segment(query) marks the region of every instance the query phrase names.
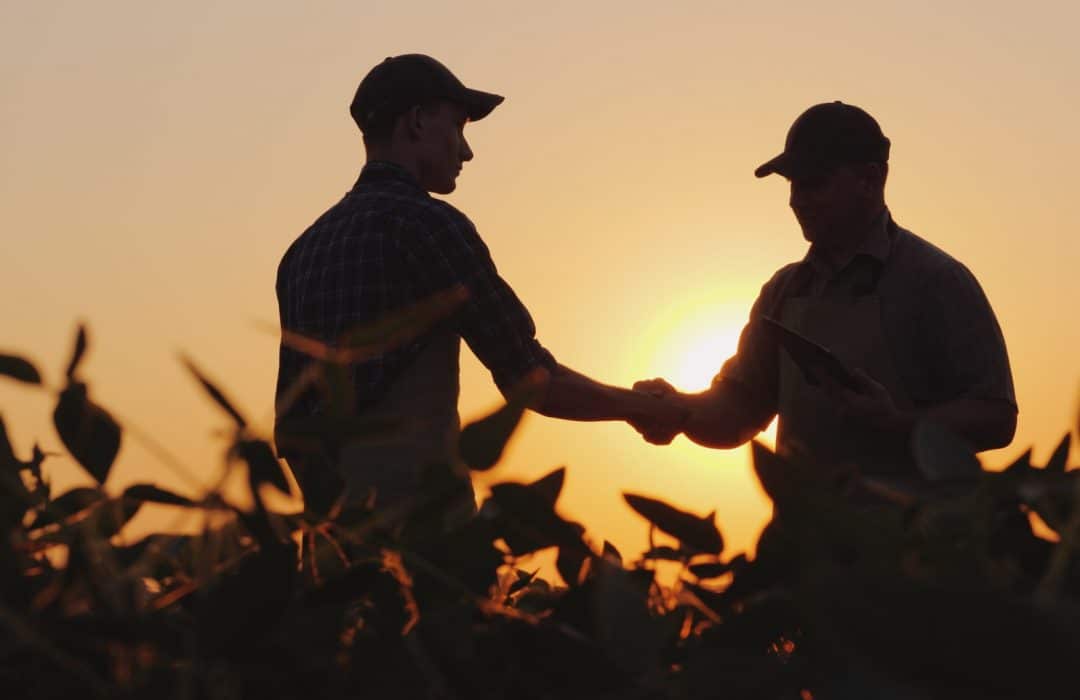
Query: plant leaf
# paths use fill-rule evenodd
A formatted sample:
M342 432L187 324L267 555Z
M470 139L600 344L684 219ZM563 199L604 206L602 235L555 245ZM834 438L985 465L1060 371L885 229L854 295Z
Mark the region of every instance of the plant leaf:
M85 353L88 344L87 333L84 325L80 324L78 327L72 357L65 372L66 376L69 380L73 379L75 372Z
M681 562L689 558L692 553L684 550L678 549L668 546L658 546L650 549L642 555L644 559L651 560L659 560Z
M624 498L633 509L662 531L676 538L686 546L697 551L714 554L719 554L723 549L723 539L715 523L713 514L702 518L675 508L661 501L640 495L624 493Z
M248 465L253 483L258 484L268 483L284 493L289 494L289 484L281 464L266 441L260 440L241 440L236 444L237 453Z
M1045 466L1045 470L1049 472L1062 473L1066 471L1067 462L1070 451L1071 441L1071 433L1066 433Z
M1031 459L1033 451L1032 448L1028 448L1027 450L1003 471L1009 473L1022 473L1026 472L1032 468Z
M72 455L94 478L99 484L104 483L119 450L121 439L121 428L109 413L88 399L86 384L74 382L67 386L61 394L53 416L55 426L64 444Z
M602 556L605 558L610 560L621 567L623 563L623 558L620 552L613 544L606 540L603 543Z
M148 483L133 484L125 489L122 498L144 502L150 502L168 505L194 507L198 505L192 500Z
M565 520L557 514L545 496L528 485L517 483L500 483L491 487L492 499L496 505L498 513L496 526L497 534L506 541L514 555L518 556L551 546L570 547L583 547L580 526Z
M564 483L566 470L565 467L560 467L534 482L528 486L548 501L553 508L555 506Z
M200 371L190 359L185 356L181 356L181 361L200 383L212 399L231 416L240 429L246 428L247 423L243 416L239 413L227 399L218 387L207 379L204 374Z
M0 354L0 374L26 383L35 384L41 384L41 378L40 374L34 365L26 359L12 355Z
M481 419L468 425L463 429L459 438L459 452L463 462L472 469L478 471L488 470L496 464L519 422L524 411L536 398L547 383L549 375L546 369L539 368L529 374L510 394L510 398L501 408Z
M29 529L37 529L51 524L63 522L74 516L108 499L99 488L85 487L76 487L51 500L37 516L31 525Z
M690 564L689 569L698 579L708 579L720 577L730 572L734 569L746 563L745 555L740 555L727 562L713 562L697 564Z
M22 468L22 464L14 454L2 416L0 416L0 471L17 471Z

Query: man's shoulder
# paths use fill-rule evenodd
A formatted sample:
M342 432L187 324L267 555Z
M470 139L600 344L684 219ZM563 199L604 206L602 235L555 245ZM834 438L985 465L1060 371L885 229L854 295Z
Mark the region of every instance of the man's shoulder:
M903 267L906 275L928 280L947 278L956 278L973 279L973 274L964 263L937 245L907 229L898 226L897 248L896 253L898 264Z

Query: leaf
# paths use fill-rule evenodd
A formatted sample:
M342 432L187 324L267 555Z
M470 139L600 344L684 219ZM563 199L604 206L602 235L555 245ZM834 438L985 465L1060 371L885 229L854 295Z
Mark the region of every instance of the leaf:
M118 533L137 513L142 505L142 501L120 498L107 500L97 511L97 530L100 536L107 539Z
M919 421L912 434L912 450L916 464L924 476L932 481L937 481L960 478L974 478L983 470L970 445L938 423L924 419Z
M1049 472L1062 473L1066 471L1067 462L1070 451L1071 441L1071 433L1066 433L1049 460L1044 469Z
M185 356L181 356L181 361L200 383L213 400L231 416L238 427L242 429L247 426L247 422L225 397L218 387L208 380L202 372L196 367L192 361Z
M40 374L34 365L26 359L12 355L0 354L0 374L26 383L35 384L41 384L41 378Z
M704 553L719 554L724 546L723 539L714 522L714 514L701 518L673 507L661 501L639 495L624 493L624 498L633 509L662 531L677 538L683 545Z
M684 550L678 549L668 546L658 546L650 549L642 555L644 559L651 560L659 560L681 562L689 558L692 554Z
M80 324L77 330L75 344L72 357L66 370L66 377L70 380L74 379L74 374L84 355L88 345L87 333L84 325Z
M556 567L567 586L576 586L582 583L588 574L589 567L588 565L592 558L591 553L583 546L560 546L556 563Z
M31 524L30 529L37 529L52 524L64 522L105 501L107 498L100 488L86 487L76 487L62 494L48 503Z
M168 505L192 507L197 507L196 503L190 499L148 483L140 483L127 487L123 493L123 498L144 502L150 502Z
M491 414L467 426L463 429L459 438L459 452L463 462L471 469L478 471L488 470L496 464L527 407L532 404L546 385L550 375L544 368L538 368L525 377L511 393L505 405Z
M6 471L10 470L17 471L22 468L22 464L14 454L2 416L0 416L0 470Z
M544 494L535 490L529 485L514 483L502 483L493 485L491 499L497 506L496 535L504 538L515 557L552 546L569 547L583 547L580 526L565 520L556 513Z
M247 463L250 471L252 483L257 484L269 483L287 495L290 491L288 481L281 464L266 441L260 440L241 440L236 445L237 454Z
M689 565L689 569L698 579L708 579L720 577L741 567L746 565L747 561L745 554L740 554L727 562L714 562L695 564Z
M1022 473L1026 472L1032 468L1031 459L1033 451L1032 448L1028 448L1027 450L1003 471L1007 473Z
M506 595L511 596L522 590L532 583L540 569L535 570L531 573L517 568L515 572L517 579L511 584Z
M621 567L623 563L623 558L620 552L613 544L606 540L603 543L602 556Z
M121 428L107 412L88 399L86 385L78 382L72 382L61 394L53 416L55 426L65 446L74 458L100 483L104 483L119 450L121 439Z
M382 355L419 337L438 321L454 312L469 296L468 289L461 285L455 285L403 309L386 315L374 323L355 328L345 333L336 345L285 329L281 330L281 343L288 348L325 362L343 365L363 362Z
M532 490L543 497L554 507L563 486L566 471L565 467L560 467L534 482L529 485Z

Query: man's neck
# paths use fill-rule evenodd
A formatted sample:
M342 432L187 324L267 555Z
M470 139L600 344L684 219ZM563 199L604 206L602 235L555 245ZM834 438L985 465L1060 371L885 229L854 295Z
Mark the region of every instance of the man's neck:
M392 148L371 148L369 147L366 152L366 162L369 163L376 161L390 163L400 167L412 175L414 179L419 179L418 168L414 158L408 157L410 156Z
M882 206L872 210L872 214L861 218L842 231L838 231L834 239L827 244L823 242L815 244L821 256L836 270L843 269L857 254L880 220L884 213L886 207Z

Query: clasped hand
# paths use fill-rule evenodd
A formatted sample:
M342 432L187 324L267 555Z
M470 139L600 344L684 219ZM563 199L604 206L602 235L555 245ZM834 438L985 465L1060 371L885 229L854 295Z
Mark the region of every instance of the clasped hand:
M655 398L650 404L650 412L629 421L632 427L640 433L647 442L659 445L669 444L683 429L689 414L689 409L681 399L679 392L670 384L662 379L657 378L635 382L633 390Z

